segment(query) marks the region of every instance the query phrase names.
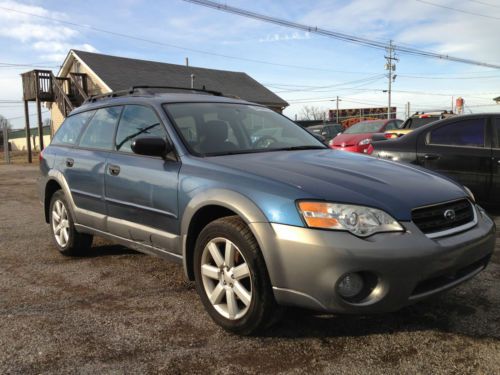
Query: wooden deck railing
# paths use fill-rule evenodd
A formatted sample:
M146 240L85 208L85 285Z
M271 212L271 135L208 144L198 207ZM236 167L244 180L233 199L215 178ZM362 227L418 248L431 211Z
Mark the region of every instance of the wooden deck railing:
M66 117L74 108L82 104L88 98L87 79L86 74L80 73L70 73L70 77L55 77L51 70L35 70L22 74L23 92L23 99L27 101L56 102L63 115Z

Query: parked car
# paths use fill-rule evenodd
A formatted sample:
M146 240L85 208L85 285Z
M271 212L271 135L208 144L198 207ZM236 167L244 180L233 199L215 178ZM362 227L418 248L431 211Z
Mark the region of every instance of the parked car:
M182 263L187 278L194 281L202 303L214 321L227 330L241 334L248 334L264 329L276 319L281 306L298 306L323 312L362 313L392 311L452 287L474 276L486 267L494 248L495 225L461 185L415 167L397 164L370 157L331 150L302 128L285 117L263 106L207 93L163 93L134 88L126 92L92 99L70 114L41 155L39 188L45 216L55 245L63 255L86 254L95 236L101 236L134 249ZM251 138L264 128L279 129L270 135Z
M386 131L386 130L397 129L403 121L396 119L392 119L388 120L373 120L360 122L348 128L341 134L335 137L330 143L330 147L339 150L363 153L366 151L372 139L372 135L375 133L380 133Z
M328 124L324 125L318 125L307 127L308 131L314 134L318 134L324 137L326 143L327 142L328 142L344 130L341 124Z
M455 114L451 112L445 111L417 112L404 121L404 122L399 128L393 129L389 129L385 131L385 138L391 139L399 137L409 133L414 130L420 127L436 121L442 119L450 117L455 116Z
M500 113L486 114L462 115L440 120L419 128L401 138L389 141L373 142L368 153L376 157L419 165L445 175L466 186L471 190L479 201L491 204L500 204L500 148Z

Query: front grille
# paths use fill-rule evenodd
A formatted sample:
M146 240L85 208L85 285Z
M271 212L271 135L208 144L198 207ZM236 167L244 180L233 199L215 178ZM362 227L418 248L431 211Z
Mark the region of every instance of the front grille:
M474 214L472 205L469 200L463 198L462 200L431 206L416 209L412 211L412 220L423 233L430 234L455 228L473 221L474 219ZM448 217L444 215L448 211Z

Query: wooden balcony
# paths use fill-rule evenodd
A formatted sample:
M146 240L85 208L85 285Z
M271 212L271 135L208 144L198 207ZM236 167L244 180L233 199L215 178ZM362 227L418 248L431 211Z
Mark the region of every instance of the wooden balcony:
M42 102L56 103L64 117L65 117L75 108L81 105L88 97L88 91L87 78L86 74L76 73L70 73L69 77L57 77L49 70L34 70L22 74L23 96L25 111L27 144L29 152L28 160L31 164L31 156L28 102L33 101L37 102L38 122L39 132L42 126L41 107ZM40 146L43 150L43 141L41 138Z

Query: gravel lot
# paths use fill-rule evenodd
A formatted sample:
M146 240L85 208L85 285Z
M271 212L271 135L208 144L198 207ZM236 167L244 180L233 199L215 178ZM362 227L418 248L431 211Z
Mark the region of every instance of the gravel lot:
M411 373L489 374L500 373L500 243L488 269L472 281L450 292L392 314L358 317L317 315L299 310L288 310L282 322L260 337L242 338L221 331L205 313L192 284L184 280L182 268L174 264L96 239L91 254L81 258L62 257L52 245L37 197L35 185L38 167L22 165L10 166L0 165L0 374L63 373L217 373L224 374L257 373L300 373L392 374Z

